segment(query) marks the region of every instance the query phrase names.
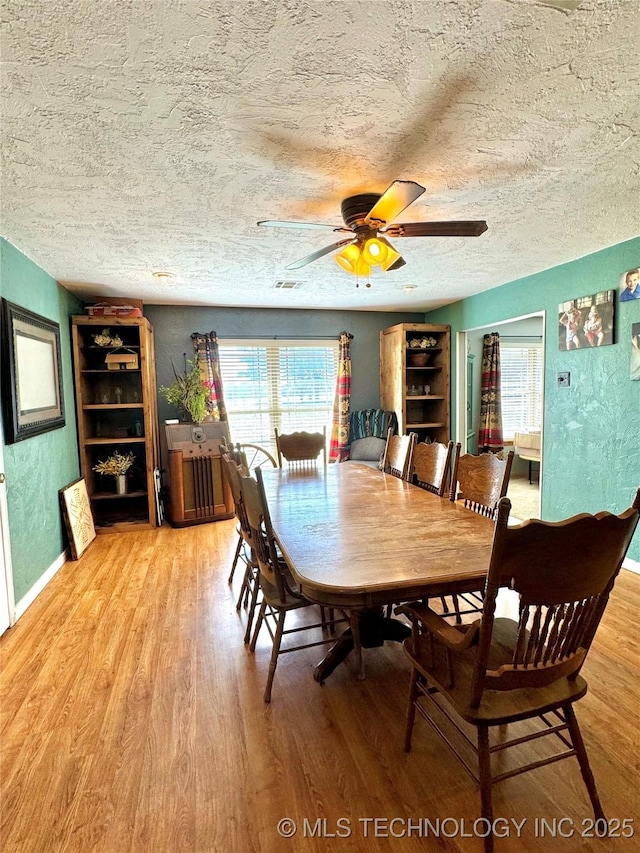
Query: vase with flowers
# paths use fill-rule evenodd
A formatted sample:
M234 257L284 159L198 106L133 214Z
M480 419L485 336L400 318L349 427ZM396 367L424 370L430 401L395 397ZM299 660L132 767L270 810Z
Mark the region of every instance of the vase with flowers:
M122 454L115 450L105 461L100 461L92 469L99 474L114 476L116 483L116 494L122 495L127 493L127 484L126 475L133 463L135 458L133 452Z

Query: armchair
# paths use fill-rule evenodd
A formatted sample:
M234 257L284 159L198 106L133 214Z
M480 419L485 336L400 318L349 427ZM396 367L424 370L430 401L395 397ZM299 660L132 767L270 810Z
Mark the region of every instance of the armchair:
M357 461L372 467L378 467L386 446L387 435L389 428L393 428L394 433L397 429L397 420L395 412L378 409L368 409L366 410L357 410L351 413L349 423L349 444L341 452L338 458L339 462L350 460Z

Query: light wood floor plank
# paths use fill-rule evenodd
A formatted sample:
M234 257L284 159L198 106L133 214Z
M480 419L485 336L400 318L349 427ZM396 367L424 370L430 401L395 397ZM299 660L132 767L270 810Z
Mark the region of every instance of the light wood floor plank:
M477 789L426 723L417 723L412 753L402 752L409 668L400 646L366 650L367 680L358 682L352 662L338 668L323 687L313 681L313 670L323 650L306 650L280 658L270 707L262 701L271 643L265 631L253 656L242 642L247 613L234 610L240 575L231 589L226 581L236 542L235 523L228 521L177 530L169 529L99 537L80 560L66 564L15 626L0 639L0 732L2 791L0 846L4 853L214 853L229 850L239 853L362 853L370 851L481 853L481 840L460 835L463 820L467 834L479 812ZM623 571L584 670L591 690L576 707L607 816L634 819L635 839L582 839L583 821L591 816L577 765L567 761L508 781L495 789L495 815L527 821L519 840L514 833L496 842L497 853L635 851L640 833L640 688L638 684L640 577ZM417 827L424 818L449 821L449 838L406 837L408 818ZM540 837L535 821L572 820L574 837ZM279 837L276 824L287 816L298 822L294 839ZM351 837L335 837L340 817L350 822ZM400 819L393 827L405 837L392 837L389 820Z

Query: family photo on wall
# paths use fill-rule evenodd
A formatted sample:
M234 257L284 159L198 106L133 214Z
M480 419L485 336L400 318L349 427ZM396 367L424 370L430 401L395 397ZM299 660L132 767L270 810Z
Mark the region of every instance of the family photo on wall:
M640 269L636 268L626 272L621 276L620 293L620 302L625 302L640 298Z
M609 345L614 343L614 312L615 290L607 290L559 304L559 349L564 351Z

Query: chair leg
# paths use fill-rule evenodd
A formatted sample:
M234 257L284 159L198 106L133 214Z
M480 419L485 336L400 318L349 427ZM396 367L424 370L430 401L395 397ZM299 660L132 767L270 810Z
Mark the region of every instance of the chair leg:
M328 611L329 621L329 628L331 635L335 635L336 631L335 620L335 609L330 607Z
M452 596L452 600L457 624L461 624L462 622L460 611L460 607L459 602L458 595L454 593Z
M273 681L277 665L278 657L283 634L286 612L287 611L278 611L277 620L276 632L274 637L268 675L264 696L265 703L269 703L271 699L271 693Z
M243 544L243 540L241 536L239 536L234 558L227 583L231 584L232 582Z
M491 761L489 747L489 727L481 724L478 728L478 753L481 806L481 813L486 822L484 829L493 826ZM493 853L494 847L492 830L484 837L484 853Z
M250 642L251 630L256 608L258 594L260 586L260 581L259 574L256 574L253 579L253 584L250 603L247 612L247 624L244 639L244 643L247 644Z
M322 630L323 632L327 630L327 623L326 610L324 606L320 605L321 623Z
M596 820L605 820L605 818L598 794L579 726L572 705L568 705L563 708L574 749L575 749L585 785L589 794Z
M415 704L418 693L418 671L412 667L409 695L409 701L406 720L404 744L404 752L411 752L412 735L415 719L416 711Z
M258 635L260 631L265 615L267 604L266 599L263 599L261 605L253 635L250 642L250 651L255 653L255 649Z
M246 567L236 606L236 610L239 612L244 603L244 607L247 604L246 599L248 591L250 587L250 579L253 571L253 567L249 561L246 566Z

